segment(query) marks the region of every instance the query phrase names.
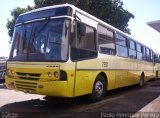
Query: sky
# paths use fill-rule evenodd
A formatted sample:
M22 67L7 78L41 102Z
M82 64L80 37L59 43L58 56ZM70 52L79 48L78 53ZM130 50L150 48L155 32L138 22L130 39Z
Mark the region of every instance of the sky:
M1 0L0 9L0 56L7 56L8 58L9 54L11 45L9 43L10 37L8 35L8 31L6 27L7 21L7 19L11 19L11 12L14 8L18 7L25 8L28 6L26 5L34 6L34 0Z
M131 37L132 37L142 43L153 49L156 52L160 54L160 33L153 29L149 26L148 27L147 22L151 21L160 20L159 5L160 7L160 0L122 0L124 4L123 7L125 9L132 13L135 17L135 18L130 20L129 23L129 28L131 31ZM25 8L28 5L34 6L34 0L2 0L0 6L0 56L9 56L10 46L9 42L10 38L8 35L8 31L6 27L7 21L7 19L11 19L11 15L10 15L12 10L17 7Z
M146 45L152 49L154 50L152 51L159 53L160 55L160 33L149 26L148 27L147 22L158 20L160 20L160 15L159 10L160 4L160 0L123 0L124 6L123 4L124 9L128 10L131 13L135 16L135 18L130 20L129 24L129 28L131 31L131 36L135 39Z

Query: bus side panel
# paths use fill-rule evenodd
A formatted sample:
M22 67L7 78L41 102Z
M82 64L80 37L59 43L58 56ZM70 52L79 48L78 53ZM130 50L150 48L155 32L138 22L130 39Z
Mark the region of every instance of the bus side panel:
M78 61L77 64L76 72L75 85L75 91L74 96L78 96L91 93L92 91L92 87L95 79L98 73L95 68L96 60L92 61L94 60L87 60L85 61Z
M78 96L91 93L93 88L93 85L95 80L98 75L98 74L103 73L105 73L107 81L109 82L107 83L106 81L107 87L107 89L110 90L115 88L115 70L109 69L110 68L114 68L111 66L115 65L115 63L114 59L108 59L110 58L106 59L108 58L104 59L94 59L82 61L77 62L76 78L75 83L75 96ZM107 63L106 67L104 67L104 63Z
M139 71L144 72L145 76L145 81L147 81L153 78L155 78L156 74L156 70L155 72L154 69L153 63L148 62L144 61L139 61L138 64L138 69L136 70L141 70ZM141 73L140 74L141 76Z
M118 57L117 56L117 60L116 63L117 61L116 74L116 88L127 86L132 85L137 83L139 75L139 72L137 70L137 63L136 61L132 59L132 60L128 58Z
M159 78L160 78L160 64L158 63L155 64L156 77Z
M93 74L92 75L93 72L89 70L77 70L76 73L75 87L75 91L74 96L78 96L91 93L92 91L92 87L94 79L95 78Z

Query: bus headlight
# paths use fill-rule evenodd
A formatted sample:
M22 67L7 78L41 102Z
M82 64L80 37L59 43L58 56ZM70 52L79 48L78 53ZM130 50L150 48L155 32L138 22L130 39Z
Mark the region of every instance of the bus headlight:
M57 78L59 77L59 74L56 70L54 73L54 77Z
M50 77L52 77L52 73L50 72L48 72L48 77L52 78Z

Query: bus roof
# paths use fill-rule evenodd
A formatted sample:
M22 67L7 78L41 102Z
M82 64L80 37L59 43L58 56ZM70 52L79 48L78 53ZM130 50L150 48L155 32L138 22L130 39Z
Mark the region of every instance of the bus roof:
M44 7L32 10L28 12L24 13L19 16L21 16L32 13L45 10L56 8L61 7L71 7L73 10L75 12L73 13L78 12L84 15L89 18L90 18L95 21L99 23L97 24L103 25L111 29L111 30L115 30L114 31L119 33L127 38L131 39L135 41L143 46L144 46L150 49L148 46L146 46L142 43L136 40L129 35L123 32L117 28L116 28L101 20L90 14L86 12L71 4L66 3L66 4L55 5L51 6Z
M30 11L24 13L20 15L20 16L31 13L45 10L55 8L62 7L66 7L70 6L71 8L75 6L72 5L67 3L66 4L54 5L40 8L34 9Z

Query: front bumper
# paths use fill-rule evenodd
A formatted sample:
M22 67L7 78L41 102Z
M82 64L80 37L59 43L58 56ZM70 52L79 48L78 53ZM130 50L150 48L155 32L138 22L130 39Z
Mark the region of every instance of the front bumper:
M33 81L17 79L13 79L9 77L6 76L5 82L6 86L8 89L12 89L22 91L26 93L34 94L38 94L50 96L63 97L73 97L73 93L69 92L69 89L67 81L49 81L45 82L41 81Z

